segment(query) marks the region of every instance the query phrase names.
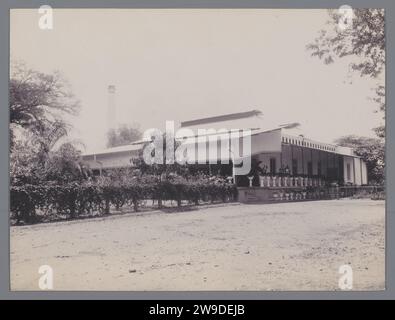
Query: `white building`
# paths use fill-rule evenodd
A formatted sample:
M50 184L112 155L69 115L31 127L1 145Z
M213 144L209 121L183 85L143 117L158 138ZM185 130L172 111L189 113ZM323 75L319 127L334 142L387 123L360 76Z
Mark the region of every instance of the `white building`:
M315 178L323 181L360 186L368 184L366 163L355 154L352 148L344 147L318 141L304 137L295 123L276 127L266 127L258 111L252 111L225 115L182 122L180 127L194 130L201 129L225 129L229 130L242 129L251 129L251 151L252 161L258 162L260 167L266 169L266 174L271 176L282 175L287 175L294 177ZM126 167L133 165L133 159L137 157L146 143L140 141L129 145L106 149L93 153L85 154L81 157L91 168L97 172L114 168ZM207 153L210 147L204 136L199 136L197 140L207 142ZM244 179L237 179L238 185ZM213 165L206 165L210 170ZM228 159L233 159L230 153ZM255 185L260 182L254 181Z

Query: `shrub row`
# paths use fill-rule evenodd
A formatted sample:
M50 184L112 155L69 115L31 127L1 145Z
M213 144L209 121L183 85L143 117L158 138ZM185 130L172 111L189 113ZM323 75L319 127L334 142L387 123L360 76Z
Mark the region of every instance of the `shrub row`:
M136 212L139 208L139 203L143 200L151 199L158 202L160 208L162 201L169 200L176 201L179 207L184 199L197 205L200 201L223 201L234 200L238 194L235 186L231 184L205 181L191 182L174 182L166 181L154 183L126 183L108 182L104 183L96 182L86 182L80 183L76 182L60 185L51 184L43 185L32 185L12 186L10 192L11 216L18 223L22 221L30 223L35 222L38 210L45 215L59 214L71 218L75 218L79 215L92 213L109 214L111 206L118 209L124 206L132 206Z

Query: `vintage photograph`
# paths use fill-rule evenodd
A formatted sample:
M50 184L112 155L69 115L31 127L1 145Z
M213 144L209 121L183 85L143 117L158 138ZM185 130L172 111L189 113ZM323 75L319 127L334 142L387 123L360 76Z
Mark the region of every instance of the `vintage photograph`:
M18 291L385 291L385 14L381 8L361 9L347 6L323 9L65 9L42 6L38 8L10 10L9 124L10 244L10 290Z

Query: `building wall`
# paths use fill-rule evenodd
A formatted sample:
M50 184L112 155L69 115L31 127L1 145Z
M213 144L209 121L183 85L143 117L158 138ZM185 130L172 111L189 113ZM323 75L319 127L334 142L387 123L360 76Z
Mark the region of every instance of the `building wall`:
M365 162L360 158L354 158L355 176L356 177L355 182L356 185L361 185L368 184L367 171L367 167Z
M321 175L326 176L328 175L328 168L335 168L335 170L338 170L338 158L335 154L309 148L305 148L298 146L292 146L288 144L283 144L282 149L282 161L284 165L289 167L292 172L292 159L295 159L297 162L297 170L294 174L308 174L308 164L311 160L312 164L312 175L318 175L318 163L321 162Z
M321 175L331 180L344 179L345 184L346 182L353 183L358 185L367 184L367 172L365 163L362 160L362 168L361 165L361 159L344 155L339 155L335 153L322 151L309 148L303 148L299 146L292 146L288 144L282 144L282 153L262 153L257 156L257 160L262 161L261 166L265 165L270 169L270 158L276 158L276 173L278 173L281 165L289 167L291 174L295 174L299 175L304 174L308 174L308 162L312 162L312 175L318 175L318 164L321 163ZM297 163L297 172L292 172L292 159L296 159ZM349 175L348 172L348 165L349 167Z
M127 167L132 164L131 159L133 158L134 154L130 152L118 152L116 153L100 154L96 155L96 161L93 156L83 156L84 163L87 163L90 168L93 169L111 168Z
M274 130L257 134L253 134L251 137L251 151L252 155L257 154L264 152L269 152L273 153L277 152L281 152L282 145L281 140L281 129L276 129L278 130Z
M261 166L266 165L270 173L270 159L274 158L276 162L276 173L278 173L281 165L289 167L291 174L299 175L308 173L308 162L312 161L312 175L318 175L318 163L321 162L321 175L330 179L343 178L345 183L351 183L359 185L368 183L367 174L367 169L366 165L360 158L344 155L339 155L332 152L328 152L299 146L292 146L286 143L281 145L281 152L266 152L255 155L258 160L262 162ZM82 159L93 169L127 167L132 164L132 159L137 156L138 151L125 151L121 152L115 152L104 154L99 154L95 156L91 155L82 156ZM297 172L292 172L292 159L297 159ZM278 132L274 131L275 140L278 141L277 136ZM350 175L348 174L348 166ZM304 161L304 167L302 164Z
M291 172L294 174L301 174L303 173L302 156L302 151L300 147L291 146L293 147L291 147L293 158L297 160L297 172L292 172L292 168L291 167Z
M312 150L311 156L312 158L312 171L313 175L317 175L318 173L318 163L320 159L319 158L320 155L318 150Z
M291 149L289 145L284 145L283 143L282 148L282 159L281 159L285 167L288 166L291 171L292 168L292 162L291 153Z
M365 162L361 160L362 162L362 184L364 185L368 184L367 169L366 163Z
M362 174L361 167L361 162L360 158L353 158L353 160L355 171L355 179L354 183L357 185L361 185L362 183L362 177L361 172Z
M302 149L301 147L293 146L291 151L291 145L284 144L282 147L282 153L270 153L260 154L258 158L263 163L260 165L266 165L270 168L270 158L275 158L277 173L282 164L289 167L292 173L292 157L298 161L297 172L292 174L298 174L299 175L308 173L308 162L312 160L312 175L318 175L318 163L321 162L321 175L334 179L338 177L341 179L343 178L345 183L352 183L357 185L368 184L366 163L359 158L331 153L318 150L314 150L307 148ZM349 165L349 175L347 168ZM304 163L302 167L302 159Z
M367 168L366 164L361 158L344 156L344 180L346 183L349 182L353 183L357 185L363 185L368 184L367 172ZM349 164L351 169L351 179L348 179L347 174L347 164Z
M321 161L321 174L326 176L327 160L327 155L323 152L306 148L302 148L297 146L292 146L285 144L282 147L282 153L263 153L258 155L257 158L262 161L261 166L265 165L270 166L270 158L276 158L276 165L277 173L282 164L284 167L288 166L292 174L299 174L299 175L308 173L308 162L312 161L312 171L313 175L318 175L318 162ZM297 172L292 173L292 159L295 159L297 162ZM334 157L330 156L332 160L332 162Z
M368 184L367 172L367 168L366 164L361 158L344 156L344 162L345 182L349 182L353 183L357 185L364 185ZM351 168L351 179L348 179L347 174L347 164L349 164Z
M318 155L321 162L321 175L325 176L325 177L327 176L328 160L325 153L321 151L318 151Z
M355 177L354 179L355 172L354 161L354 157L349 157L345 156L343 157L344 175L344 182L347 183L355 183ZM349 175L348 172L348 166L349 168Z
M276 172L277 174L280 167L281 155L280 153L263 153L256 156L259 161L261 161L260 167L261 166L262 168L265 164L266 165L268 169L268 173L270 173L270 160L271 158L275 158L276 160Z

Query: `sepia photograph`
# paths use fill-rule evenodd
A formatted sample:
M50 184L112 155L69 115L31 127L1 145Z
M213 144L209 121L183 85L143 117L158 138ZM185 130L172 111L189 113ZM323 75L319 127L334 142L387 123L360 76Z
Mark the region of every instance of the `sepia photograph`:
M54 8L45 4L39 8L10 9L9 95L10 291L381 291L386 289L385 98L385 9L344 6L324 9L149 8Z

